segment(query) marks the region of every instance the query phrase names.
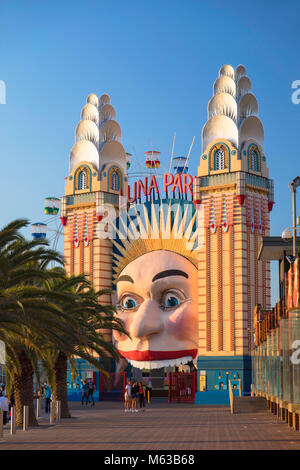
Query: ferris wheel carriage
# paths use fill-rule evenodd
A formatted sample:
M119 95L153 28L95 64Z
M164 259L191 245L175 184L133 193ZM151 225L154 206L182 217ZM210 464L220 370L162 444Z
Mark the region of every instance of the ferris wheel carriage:
M173 160L174 170L175 174L179 174L178 173L182 174L186 174L188 171L187 157L179 156L180 157L175 157Z
M37 240L38 239L45 239L47 234L47 224L39 222L31 224L31 232L33 239Z
M59 211L60 204L60 200L59 198L51 197L46 197L44 203L44 213L47 215L57 215Z
M148 169L159 168L160 164L160 152L151 150L152 151L146 151L145 154L145 164Z
M126 168L128 171L131 165L131 162L132 154L127 152L126 153Z
M47 240L54 250L56 251L59 240L63 233L63 227L67 221L65 204L66 205L65 197L59 198L50 196L44 199L43 211L46 216L45 221L41 222L31 223L31 236L33 240L41 240L47 238Z

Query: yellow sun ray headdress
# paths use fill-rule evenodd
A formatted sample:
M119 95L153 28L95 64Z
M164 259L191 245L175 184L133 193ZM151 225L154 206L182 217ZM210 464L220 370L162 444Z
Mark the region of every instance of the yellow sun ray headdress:
M197 215L192 201L173 199L163 199L159 201L151 201L136 205L127 212L122 213L117 219L114 228L116 235L113 241L113 276L115 280L124 268L131 262L140 256L149 252L157 250L167 250L177 253L190 260L197 268L197 253L196 249L198 244Z

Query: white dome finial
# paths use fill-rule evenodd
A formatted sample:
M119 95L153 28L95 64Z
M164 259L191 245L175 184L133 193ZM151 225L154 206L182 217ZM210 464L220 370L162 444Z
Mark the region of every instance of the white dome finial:
M87 98L87 104L91 104L95 106L97 109L99 103L97 95L93 94L90 94Z
M256 99L254 95L251 91L252 87L250 79L246 76L246 69L243 65L239 65L236 70L230 65L222 65L219 71L219 76L216 80L213 87L213 96L208 105L208 119L202 130L202 150L204 152L209 143L216 139L228 139L236 148L240 148L242 143L246 140L252 139L256 141L259 145L263 146L264 134L263 127L257 116L258 112L258 107Z

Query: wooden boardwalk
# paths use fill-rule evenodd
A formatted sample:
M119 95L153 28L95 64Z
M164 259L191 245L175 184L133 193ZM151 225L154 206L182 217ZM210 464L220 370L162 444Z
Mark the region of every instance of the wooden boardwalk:
M0 443L0 452L6 450L165 450L300 450L300 432L295 431L268 411L232 415L228 407L216 406L212 407L183 404L169 404L155 399L144 412L132 413L124 413L122 403L103 402L97 403L95 408L82 409L80 404L74 403L70 406L73 418L50 426L48 418L42 417L38 428L32 428L25 432L18 430L16 435L10 436L8 428L4 432L4 438Z

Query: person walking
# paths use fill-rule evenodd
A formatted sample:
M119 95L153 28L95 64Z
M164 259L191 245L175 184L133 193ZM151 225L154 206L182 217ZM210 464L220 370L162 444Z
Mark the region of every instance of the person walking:
M81 398L82 408L84 405L84 401L86 404L87 407L88 392L88 388L86 380L84 380L82 386L82 400Z
M147 378L146 381L146 399L147 397L149 404L152 397L152 383L151 379Z
M88 391L87 400L86 404L87 403L89 402L89 398L91 397L91 407L94 406L95 406L95 402L93 396L94 391L96 387L95 386L92 378L90 378L87 384Z
M11 408L15 406L15 399L14 392L14 388L12 385L12 387L9 399L9 417L11 417Z
M127 384L125 388L124 401L124 410L125 412L129 412L131 408L132 403L132 392L131 394L132 389L131 380L128 380Z
M131 411L134 412L138 412L137 405L138 400L139 386L137 382L135 381L132 387L132 407Z
M138 394L139 400L139 405L143 412L144 410L145 412L145 400L146 390L145 386L141 381L139 384L139 390Z
M3 412L3 425L7 424L8 420L9 402L7 396L6 396L4 391L2 391L2 395L0 397L0 410L4 411Z
M50 409L51 397L52 394L51 389L47 382L45 382L44 384L44 388L45 406L45 411L46 413L50 413Z

